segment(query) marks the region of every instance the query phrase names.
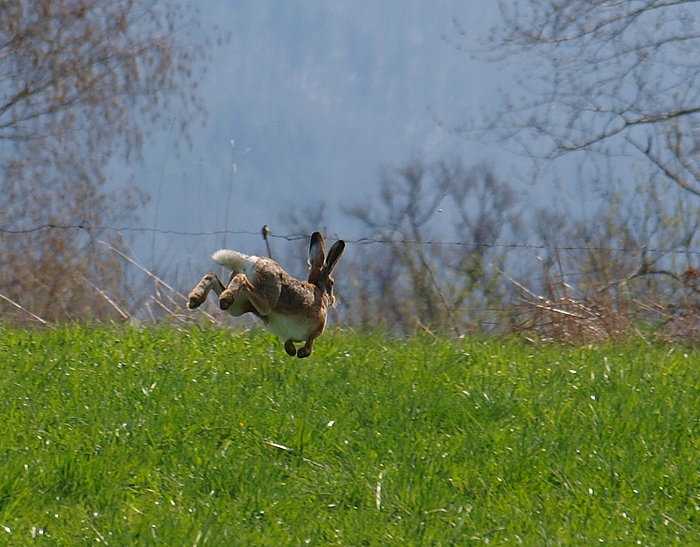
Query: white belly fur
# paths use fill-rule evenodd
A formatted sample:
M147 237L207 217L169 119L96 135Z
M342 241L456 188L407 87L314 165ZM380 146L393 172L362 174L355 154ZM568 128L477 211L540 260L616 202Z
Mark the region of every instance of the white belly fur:
M296 318L275 313L272 313L269 317L265 328L271 333L275 335L284 342L291 340L297 342L306 341L310 333L311 329L307 322L302 319Z

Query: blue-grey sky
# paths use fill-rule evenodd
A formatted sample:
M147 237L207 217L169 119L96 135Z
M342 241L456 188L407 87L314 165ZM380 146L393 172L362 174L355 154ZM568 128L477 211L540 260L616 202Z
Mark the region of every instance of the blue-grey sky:
M509 169L502 150L473 141L437 125L436 117L456 126L496 101L496 87L503 84L502 68L453 47L454 40L475 48L497 19L497 3L472 0L399 0L380 2L369 0L309 0L294 2L278 0L238 0L234 2L208 0L199 4L205 27L214 23L231 37L227 43L213 48L210 68L200 89L209 113L206 125L192 126L193 147L176 152L174 136L165 129L146 150L145 166L137 168L137 180L153 198L141 215L143 227L194 232L222 230L257 231L266 223L276 234L285 233L280 214L323 201L328 205L328 234L359 238L358 229L340 212L339 204L365 203L374 193L379 165L401 165L417 154L428 160L459 156L468 165L486 160L505 173ZM136 256L145 263L178 261L197 264L222 245L262 254L262 238L228 236L196 237L146 234L135 245ZM456 16L467 34L459 36L452 21Z

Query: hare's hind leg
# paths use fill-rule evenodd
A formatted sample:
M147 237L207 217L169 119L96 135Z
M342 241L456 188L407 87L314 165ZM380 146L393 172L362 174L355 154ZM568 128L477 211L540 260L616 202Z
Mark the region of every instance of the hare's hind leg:
M193 310L203 304L212 288L218 296L225 290L223 285L214 272L209 274L205 275L195 288L188 294L188 307Z
M243 305L244 311L252 311L261 317L266 317L270 315L279 297L281 290L281 284L277 276L263 278L262 282L257 286L253 285L245 274L240 273L232 276L231 280L223 293L219 294L221 308L232 313L229 308L232 306Z
M250 285L246 276L242 273L232 275L229 283L225 290L219 294L219 300L220 308L225 311L234 316L239 316L245 313L258 311L251 301L248 291L242 290L246 285Z

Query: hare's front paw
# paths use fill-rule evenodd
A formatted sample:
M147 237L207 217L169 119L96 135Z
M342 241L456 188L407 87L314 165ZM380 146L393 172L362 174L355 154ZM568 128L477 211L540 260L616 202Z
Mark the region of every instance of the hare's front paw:
M295 356L297 354L297 350L292 340L287 340L284 345L284 348L287 353L291 356Z
M312 349L307 345L306 345L302 347L297 351L297 357L302 358L304 358L310 356L312 352Z

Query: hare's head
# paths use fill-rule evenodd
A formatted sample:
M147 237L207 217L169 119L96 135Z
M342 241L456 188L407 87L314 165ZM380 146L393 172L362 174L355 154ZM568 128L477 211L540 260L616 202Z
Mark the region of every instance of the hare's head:
M315 231L311 237L309 253L309 271L308 282L316 286L328 296L330 305L334 304L335 298L333 294L334 279L330 275L345 248L345 241L339 240L332 245L327 257L325 253L325 241L321 233Z

